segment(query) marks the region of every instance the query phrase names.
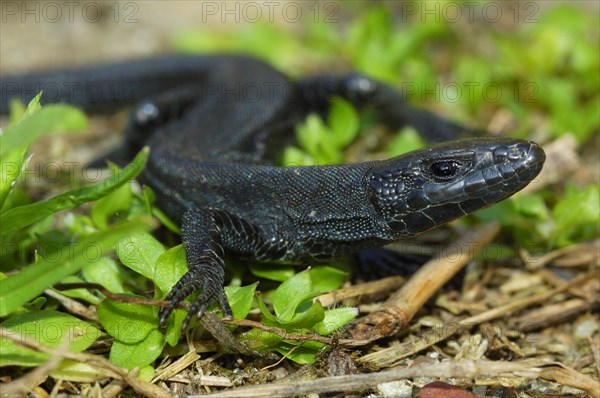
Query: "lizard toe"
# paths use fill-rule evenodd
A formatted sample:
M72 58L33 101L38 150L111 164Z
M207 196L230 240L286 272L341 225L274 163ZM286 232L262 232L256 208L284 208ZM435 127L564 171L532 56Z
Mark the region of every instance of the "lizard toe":
M200 318L207 308L214 304L218 297L211 291L205 291L197 297L191 306L187 315L183 322L181 327L182 333L184 332L192 318L192 317L197 316L195 317Z
M226 319L233 319L233 313L224 291L223 290L221 294L219 294L218 298L221 308L223 312L223 318Z
M168 318L177 306L190 295L202 286L194 279L192 274L188 272L177 282L168 295L165 300L171 303L166 307L161 308L159 312L159 326L160 328L164 327Z

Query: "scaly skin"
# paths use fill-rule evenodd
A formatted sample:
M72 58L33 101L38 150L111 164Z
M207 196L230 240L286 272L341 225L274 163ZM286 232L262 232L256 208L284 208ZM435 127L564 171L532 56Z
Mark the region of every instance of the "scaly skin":
M73 103L89 110L110 111L125 103L137 104L125 129L126 143L108 157L123 164L143 145L149 145L152 151L143 178L157 193L157 203L170 217L181 223L189 270L168 295L171 305L160 312L160 325L164 324L175 307L195 291L201 292L193 303L183 328L194 314L200 314L216 301L228 317L232 314L223 290L225 254L260 261L301 261L342 257L362 249L382 246L398 239L412 236L507 198L527 185L541 170L546 155L537 144L523 140L479 138L456 140L461 135L473 135L472 131L427 112L409 107L398 92L381 83L360 75L310 77L293 84L287 77L260 61L251 58L230 56L176 56L79 69L48 72L3 78L0 111L6 111L8 98L16 95L27 101L42 87L60 88L52 100ZM269 156L278 152L291 135L294 126L310 112L326 113L328 104L333 96L345 97L360 109L370 108L382 123L395 130L409 123L431 142L451 141L387 160L345 165L280 168L269 163ZM91 86L96 89L94 98L85 95Z

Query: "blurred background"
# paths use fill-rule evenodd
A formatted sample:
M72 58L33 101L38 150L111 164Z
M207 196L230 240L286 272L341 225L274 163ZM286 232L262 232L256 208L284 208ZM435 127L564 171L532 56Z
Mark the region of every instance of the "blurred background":
M0 50L0 70L3 75L35 69L119 60L173 52L245 52L264 58L293 76L328 71L358 70L403 88L412 103L426 103L431 108L462 121L497 130L509 129L516 135L556 136L571 131L580 144L590 139L598 130L599 60L599 3L595 1L470 1L390 1L372 2L350 1L231 1L123 1L119 2L83 1L69 2L5 1L1 3L2 15Z

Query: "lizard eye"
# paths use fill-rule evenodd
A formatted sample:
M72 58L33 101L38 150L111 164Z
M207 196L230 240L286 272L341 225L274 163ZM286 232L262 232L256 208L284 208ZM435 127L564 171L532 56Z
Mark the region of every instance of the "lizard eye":
M443 160L441 161L436 161L430 165L430 171L432 176L437 180L442 181L446 181L451 179L455 177L462 167L462 163L452 160Z
M135 115L136 121L138 125L142 125L147 124L157 119L160 112L158 108L154 103L150 102L146 102L139 105L135 111Z
M354 75L349 78L346 82L346 88L348 96L353 100L357 101L362 102L368 101L370 97L374 94L377 88L376 82L370 79L360 75Z

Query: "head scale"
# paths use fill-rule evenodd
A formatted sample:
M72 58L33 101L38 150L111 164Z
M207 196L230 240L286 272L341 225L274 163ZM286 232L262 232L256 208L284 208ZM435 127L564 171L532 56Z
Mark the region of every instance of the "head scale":
M479 139L455 141L416 151L378 163L371 172L368 183L372 202L376 211L388 226L394 238L413 235L437 226L490 205L508 197L525 187L541 170L545 157L543 150L534 142L512 139Z

